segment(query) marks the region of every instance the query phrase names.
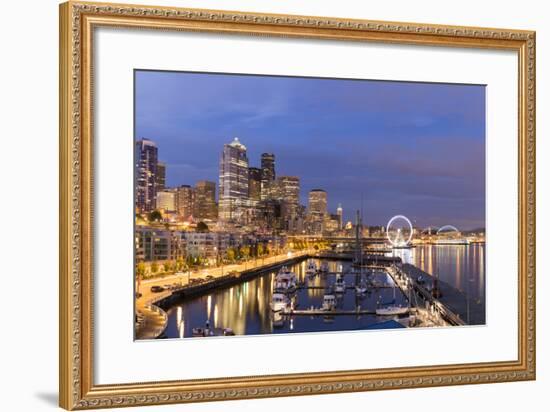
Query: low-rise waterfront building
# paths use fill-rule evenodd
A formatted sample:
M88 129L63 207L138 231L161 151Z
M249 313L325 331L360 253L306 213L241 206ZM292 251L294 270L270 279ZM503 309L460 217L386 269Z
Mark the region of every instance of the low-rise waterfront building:
M148 227L138 226L135 231L136 235L136 260L146 262L157 261L176 260L177 258L185 256L186 250L185 238L181 236L181 232L175 231L157 229Z

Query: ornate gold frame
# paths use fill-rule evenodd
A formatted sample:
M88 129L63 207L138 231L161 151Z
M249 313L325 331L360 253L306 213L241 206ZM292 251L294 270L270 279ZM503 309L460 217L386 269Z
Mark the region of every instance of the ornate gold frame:
M60 5L60 381L60 406L67 409L80 409L267 397L499 382L535 379L535 32L527 31L344 19L158 7L139 6L71 1ZM391 42L404 44L511 50L517 52L519 65L519 125L518 136L519 158L519 257L518 357L517 361L452 365L280 375L109 385L95 385L93 379L92 283L93 217L92 85L91 81L93 29L99 26L135 27L168 30L196 31L357 41Z

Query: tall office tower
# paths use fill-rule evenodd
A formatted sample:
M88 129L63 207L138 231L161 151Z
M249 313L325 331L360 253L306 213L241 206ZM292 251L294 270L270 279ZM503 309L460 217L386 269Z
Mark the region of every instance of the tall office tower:
M156 184L156 192L164 191L166 187L166 164L163 162L157 162Z
M343 210L341 204L339 204L337 210L338 224L338 230L342 230L343 228Z
M261 156L261 168L262 172L261 183L261 200L267 199L271 197L271 188L276 176L275 171L275 155L270 153L263 153Z
M261 186L262 170L259 168L249 167L248 172L249 170L249 198L252 200L261 200Z
M195 217L199 219L209 219L213 220L217 218L216 191L216 186L215 182L207 181L198 181L195 187Z
M296 206L299 204L300 188L300 184L299 177L295 176L281 176L276 179L276 197L281 199L288 203Z
M156 178L157 172L158 150L156 145L153 141L144 138L135 142L135 200L138 213L153 211L156 207Z
M246 210L246 204L248 203L249 185L249 177L247 151L246 147L239 142L238 138L234 138L232 142L224 145L220 161L219 186L219 207L218 216L221 221L228 222L230 221L239 223L243 220Z
M311 217L320 219L324 218L327 212L327 194L325 190L319 189L314 189L309 192L308 205L308 213Z
M181 185L175 189L175 205L176 211L180 218L187 219L191 216L193 216L195 205L195 190L191 186L187 185Z

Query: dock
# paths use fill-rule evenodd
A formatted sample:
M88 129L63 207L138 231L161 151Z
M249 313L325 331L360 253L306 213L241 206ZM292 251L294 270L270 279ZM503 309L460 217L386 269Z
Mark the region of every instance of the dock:
M414 281L416 291L427 299L435 301L434 303L446 311L458 324L481 325L485 324L485 312L481 303L470 300L466 294L445 282L410 264L403 264L401 270L410 278ZM435 299L430 289L436 283L441 295L441 296ZM424 279L424 285L419 284L419 278Z
M330 311L325 310L318 308L314 308L312 309L303 309L299 310L297 309L284 312L285 315L298 316L338 316L347 315L345 316L354 315L376 315L376 311L371 309L347 310L337 309Z

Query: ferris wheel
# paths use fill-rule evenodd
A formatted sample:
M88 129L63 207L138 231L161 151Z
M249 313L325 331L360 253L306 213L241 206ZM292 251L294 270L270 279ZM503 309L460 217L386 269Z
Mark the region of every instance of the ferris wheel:
M396 215L391 218L388 222L386 228L386 235L388 240L392 246L397 248L401 247L405 247L409 245L412 239L413 233L413 227L411 222L406 216L402 215Z

